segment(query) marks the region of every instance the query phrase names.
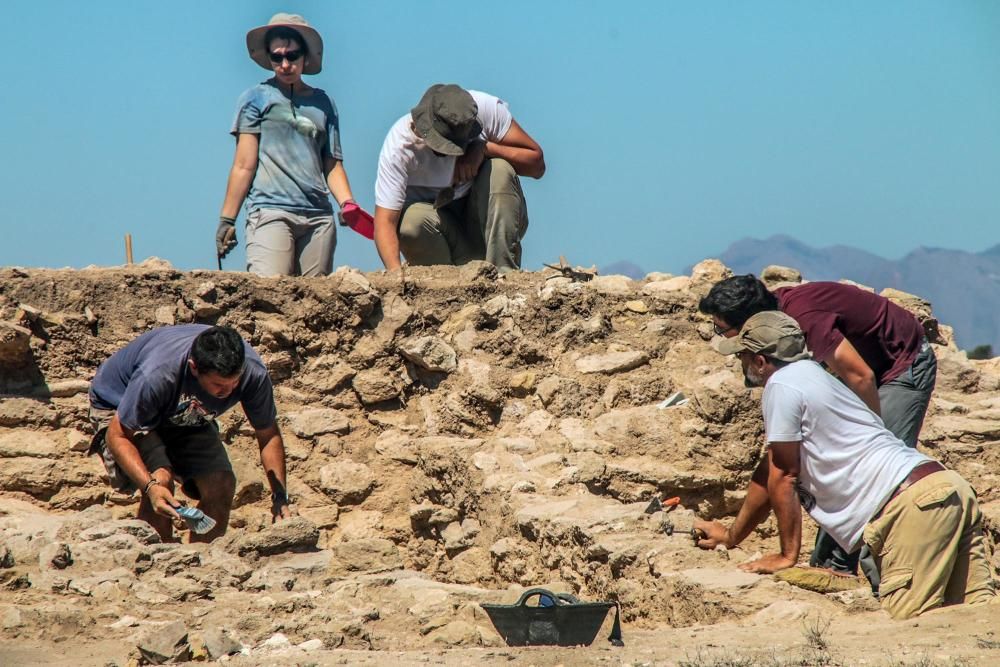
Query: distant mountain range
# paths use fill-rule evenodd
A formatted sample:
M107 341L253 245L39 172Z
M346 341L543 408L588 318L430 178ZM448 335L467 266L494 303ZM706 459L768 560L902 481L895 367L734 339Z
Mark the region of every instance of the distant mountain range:
M982 344L991 344L995 353L1000 353L1000 244L978 253L936 248L919 247L898 261L888 260L855 247L840 245L821 248L814 248L788 236L779 235L763 240L745 238L733 244L717 257L736 273L759 273L766 265L777 264L798 269L806 280L839 280L845 278L880 290L890 287L913 293L929 300L938 319L954 328L958 347L967 350ZM633 275L622 268L639 269L628 262L620 262L605 268L620 266L618 273Z

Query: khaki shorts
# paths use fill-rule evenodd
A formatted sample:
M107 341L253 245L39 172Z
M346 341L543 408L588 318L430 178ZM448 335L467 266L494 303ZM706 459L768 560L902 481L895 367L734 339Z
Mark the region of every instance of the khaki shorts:
M200 427L162 427L136 437L135 442L142 460L150 472L164 467L181 481L181 488L188 497L197 500L200 496L195 480L212 472L232 472L232 467L220 437L215 421ZM92 407L90 411L90 420L96 432L91 445L90 453L100 453L112 488L126 494L131 494L138 490L133 481L116 462L106 443L106 430L116 411Z

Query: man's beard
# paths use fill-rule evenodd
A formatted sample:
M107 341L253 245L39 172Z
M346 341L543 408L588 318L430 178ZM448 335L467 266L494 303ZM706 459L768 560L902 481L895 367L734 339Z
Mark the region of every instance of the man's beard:
M746 387L750 388L759 387L763 387L765 383L765 378L761 375L756 375L749 367L744 373L744 382Z

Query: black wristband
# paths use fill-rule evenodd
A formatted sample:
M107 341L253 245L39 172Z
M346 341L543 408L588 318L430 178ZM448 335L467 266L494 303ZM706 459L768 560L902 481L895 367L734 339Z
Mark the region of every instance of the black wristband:
M236 218L233 217L223 216L220 215L219 219L221 223L222 222L233 225L235 226Z

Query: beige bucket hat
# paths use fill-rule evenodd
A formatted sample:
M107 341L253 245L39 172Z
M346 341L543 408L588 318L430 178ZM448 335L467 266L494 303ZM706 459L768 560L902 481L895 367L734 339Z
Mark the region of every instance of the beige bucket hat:
M715 350L724 355L736 354L742 351L746 351L771 357L786 362L792 362L811 358L806 343L804 334L795 320L786 314L779 311L761 311L747 320L737 336L729 338L717 337L712 344Z
M267 24L250 30L247 34L246 41L250 58L264 69L272 71L272 65L269 59L268 46L265 42L265 36L268 30L281 26L291 28L301 35L308 51L303 68L303 74L318 74L322 68L323 42L318 32L300 15L284 13L278 13L273 16Z

